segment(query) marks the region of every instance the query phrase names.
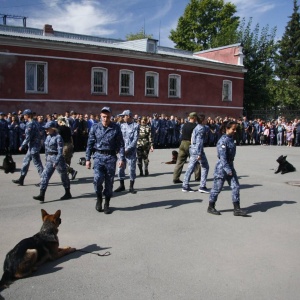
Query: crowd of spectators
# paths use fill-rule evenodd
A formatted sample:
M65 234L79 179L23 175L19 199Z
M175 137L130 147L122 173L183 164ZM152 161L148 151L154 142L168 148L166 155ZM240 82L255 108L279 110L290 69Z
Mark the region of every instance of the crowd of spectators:
M227 120L235 120L238 124L236 134L234 138L236 145L244 145L285 146L289 147L296 146L300 146L300 119L288 120L284 117L279 117L273 120L253 119L248 120L247 117L236 118L226 117L218 117L212 118L207 115L207 121L205 125L206 130L205 147L212 147L216 145L218 140L221 136L220 127L223 122ZM34 117L40 125L40 131L43 141L46 137L43 127L46 122L51 120L57 122L58 117L64 117L71 129L74 146L74 151L85 151L89 130L93 124L99 122L100 114L89 114L78 113L74 111L67 111L62 114L54 113L45 115L45 116L34 113ZM174 115L159 114L155 114L147 116L148 124L151 125L154 148L175 148L179 146L181 139L181 129L184 123L189 121L185 118L181 118ZM14 154L18 153L18 148L22 143L25 136L25 121L21 109L18 112L0 113L0 150L2 155L8 149ZM121 123L123 118L117 115L113 117L113 121ZM139 123L142 116L134 115L134 120Z

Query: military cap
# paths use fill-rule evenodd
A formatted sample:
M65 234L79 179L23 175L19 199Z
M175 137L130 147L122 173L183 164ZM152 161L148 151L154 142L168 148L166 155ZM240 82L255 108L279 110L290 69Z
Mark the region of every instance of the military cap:
M0 112L0 115L5 115L5 113L4 112Z
M101 109L101 113L104 112L112 113L111 112L111 108L109 107L104 107Z
M42 127L45 129L52 128L56 128L56 123L53 121L49 121Z
M189 114L189 118L198 118L198 116L196 112L192 112Z
M32 111L30 109L26 109L23 111L23 115L28 115L32 114Z
M132 114L130 110L124 110L122 114L118 115L121 116L130 116L131 118Z

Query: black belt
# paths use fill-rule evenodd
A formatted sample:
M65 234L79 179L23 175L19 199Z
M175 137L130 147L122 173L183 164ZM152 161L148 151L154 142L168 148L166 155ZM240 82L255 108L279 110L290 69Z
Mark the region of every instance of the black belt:
M51 155L57 155L59 153L57 152L49 152L46 154Z
M112 150L96 150L97 153L107 155L116 155L116 151Z

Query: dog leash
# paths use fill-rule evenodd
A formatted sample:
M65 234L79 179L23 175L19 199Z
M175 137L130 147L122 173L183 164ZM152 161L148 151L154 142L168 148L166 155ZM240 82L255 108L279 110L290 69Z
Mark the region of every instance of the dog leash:
M108 256L112 254L108 251L107 251L103 254L101 254L93 252L83 250L79 249L75 250L77 251L85 253L92 254L99 256L103 256L101 257L106 256Z

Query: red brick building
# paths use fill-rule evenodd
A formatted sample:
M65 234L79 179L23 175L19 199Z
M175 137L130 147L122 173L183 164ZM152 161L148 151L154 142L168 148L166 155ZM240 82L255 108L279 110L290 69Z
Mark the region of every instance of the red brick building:
M57 112L62 114L67 110L73 110L84 113L99 113L101 107L110 105L115 115L129 108L134 113L141 115L149 115L155 112L183 116L192 111L201 112L209 116L226 115L237 117L242 115L243 106L244 72L242 48L239 44L195 53L159 46L157 40L147 39L132 41L123 41L54 31L51 25L45 25L43 30L30 28L0 25L0 110L6 112L29 108L41 114Z

